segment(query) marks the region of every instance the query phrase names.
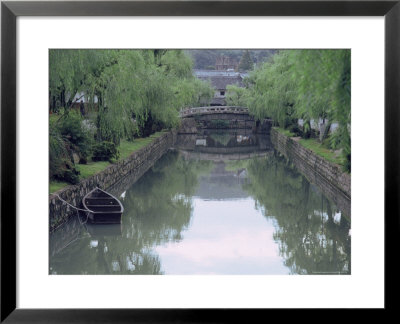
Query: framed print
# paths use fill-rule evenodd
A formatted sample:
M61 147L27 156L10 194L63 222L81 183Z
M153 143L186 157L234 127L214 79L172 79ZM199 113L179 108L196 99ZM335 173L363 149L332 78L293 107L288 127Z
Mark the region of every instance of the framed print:
M396 242L392 241L399 233L399 107L400 3L395 1L165 1L1 1L1 320L7 323L32 322L236 322L239 315L254 319L271 309L350 308L392 309L395 302L389 297L399 279L393 273ZM296 158L284 164L285 145L278 157L258 149L269 145L247 132L290 124L290 131L275 128L277 147L281 136L289 136L291 148L313 136L322 141L337 127L335 153L347 175L334 171L346 196L344 200L329 197L330 189L318 189L312 176L295 174ZM170 103L172 97L180 102L179 118L185 121L187 129L204 127L202 135L181 136L179 155L162 151L162 141L176 141L180 134L162 133L163 127L173 128L176 116L157 108ZM154 164L152 155L125 155L121 143L131 150L131 145L111 123L118 123L125 136L135 140L158 131L153 150L165 159L146 173ZM244 163L243 157L257 146L257 155L267 156L275 171L290 174L290 181L280 183L266 173L257 173L263 166ZM304 89L319 88L321 92L312 96L299 92L290 96L293 79L283 79L284 71L261 70L270 57L297 72L296 82ZM120 217L124 208L135 215L150 215L163 231L150 227L150 223L132 223L131 230L146 243L135 242L121 226ZM271 95L255 108L258 124L249 114L246 105L263 97L256 91L243 93L243 83L257 80L270 88ZM48 219L49 209L77 211L76 224L68 224L70 233L59 231L55 240L51 233L65 223ZM312 223L316 230L295 241L284 232L304 227L300 221L293 221L299 209L308 211L307 224ZM50 173L56 187L66 179L75 184L77 175L85 179L85 191L78 194L48 187L50 153ZM286 253L286 262L270 263L269 274L258 270L266 265L256 258L276 258L278 253L265 247L274 240L280 243L280 253ZM133 189L113 180L114 173L120 176L131 161L144 169L125 181L136 184ZM252 220L252 226L246 233L238 220L253 217L246 208L266 217L270 227ZM58 81L65 75L88 85L86 90L65 90ZM90 182L98 173L85 174L95 162L108 165L110 160L112 165L105 174ZM77 131L73 119L95 114L96 125L82 122L87 132ZM294 256L300 241L309 248L301 251L304 260L312 260L313 267L301 266ZM62 148L49 153L49 112L44 107L50 106L50 122L56 123L57 130L50 145ZM197 228L186 246L175 244L189 225ZM345 127L338 123L315 122L313 113L338 118ZM85 223L107 222L115 222L105 233L96 234L99 228ZM187 74L185 57L199 58L197 69ZM315 60L327 66L316 82L307 78L307 74L321 70ZM90 133L91 140L75 141L61 132L68 128L81 139ZM284 211L287 227L277 224L270 216ZM113 99L125 116L119 120L110 119L114 108ZM119 67L122 61L143 74L138 77ZM314 173L329 172L319 159L315 158ZM212 173L224 178L223 188L205 176ZM259 63L260 74L247 82L248 72ZM220 215L229 210L229 219L215 219L209 212L212 208ZM62 120L59 113L67 103L73 112ZM232 123L245 131L227 135L222 129L231 129ZM239 184L258 199L245 200ZM58 173L63 154L73 161L72 165L64 161L62 175ZM316 241L335 252L325 253L313 246ZM222 150L229 159L221 170L221 157L215 158ZM338 96L332 99L320 94L328 88ZM114 248L124 251L109 258L103 255ZM322 109L328 100L333 101L337 110ZM133 98L147 98L126 103L121 97L128 94ZM112 230L120 239L102 240ZM231 199L226 207L216 207L215 202L227 202L226 195ZM256 241L266 233L271 237L271 242ZM285 196L280 190L285 187L297 188ZM286 83L273 97L277 81ZM206 224L201 227L195 213L201 214ZM236 234L217 239L215 235L228 232ZM78 79L84 68L94 72ZM143 176L153 185L135 182ZM287 208L293 200L299 201L298 208ZM223 264L214 258L222 255L228 260ZM151 249L149 241L158 241L157 249ZM127 249L137 243L140 253ZM221 249L217 251L210 241L219 242ZM308 99L307 104L298 105L299 98ZM202 96L190 95L201 88ZM85 233L75 234L85 224ZM188 195L197 209L187 203ZM116 81L117 76L126 82L122 85ZM171 198L163 205L163 195ZM148 126L149 115L155 121Z

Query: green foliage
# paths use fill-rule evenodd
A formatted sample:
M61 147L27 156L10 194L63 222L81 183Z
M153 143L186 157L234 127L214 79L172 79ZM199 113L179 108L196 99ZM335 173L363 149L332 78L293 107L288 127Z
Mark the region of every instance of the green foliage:
M131 139L141 136L148 136L156 131L177 126L179 122L179 110L187 106L208 105L214 95L211 84L199 80L192 75L192 59L181 50L153 49L155 50L49 50L49 83L50 111L61 113L54 123L60 138L52 138L52 175L67 162L73 166L72 153L77 153L85 162L90 155L94 136L98 142L111 142L118 146L122 139ZM85 124L91 124L93 127L83 127L81 116L73 111L75 94L82 93L85 99ZM57 158L57 152L64 146L64 156L63 160ZM95 149L99 152L108 148L97 145ZM100 156L95 154L95 160Z
M53 193L69 185L67 182L51 181L49 184L49 193Z
M331 162L337 164L344 166L345 166L345 162L343 158L343 157L338 156L335 152L328 148L325 143L320 143L317 139L311 138L309 139L301 139L299 142L305 147L311 150L318 155Z
M161 131L157 133L153 134L149 137L143 138L139 138L132 141L123 140L118 148L119 156L119 160L124 159L131 155L133 152L137 151L150 143L163 134ZM80 178L87 178L97 173L102 171L108 167L112 161L101 161L93 162L93 161L85 164L81 164L75 165L75 169L80 172L79 173ZM49 188L50 193L54 192L68 185L68 183L51 180ZM53 152L54 150L49 151ZM57 170L57 168L54 169Z
M292 137L296 136L296 134L287 129L286 129L275 127L275 129L284 135L288 137Z
M241 71L248 71L253 69L254 63L248 50L245 50L241 58L238 66L238 70Z
M89 129L85 128L82 124L83 120L79 113L75 111L66 112L58 122L57 126L59 131L63 138L67 140L70 147L71 152L77 153L83 160L87 160L90 153L91 147L93 140L93 133L91 133Z
M50 128L49 139L49 173L50 179L58 175L60 169L63 167L64 161L68 159L68 152L65 146L65 144L60 133L54 128Z
M292 77L290 69L292 64L287 53L284 52L279 55L275 55L273 61L265 64L259 69L252 73L247 81L248 87L250 92L248 96L248 107L253 115L259 120L270 117L279 125L284 128L293 123L296 117L294 105L295 99L296 84Z
M150 133L162 128L175 127L178 123L178 111L187 106L196 105L202 101L210 101L213 94L211 85L200 81L192 75L192 61L182 50L50 50L50 98L61 98L79 91L85 94L89 110L96 110L94 121L97 131L97 140L111 141L118 145L122 138L131 138ZM58 99L56 106L71 108L73 103Z
M226 99L227 105L232 106L236 106L247 107L249 90L248 92L247 89L233 85L227 85Z
M113 142L103 141L103 142L95 144L93 147L93 151L92 158L93 161L109 161L114 158L118 160L119 154L115 144Z
M73 162L72 157L72 150L71 148L73 145L66 137L62 135L60 131L54 124L50 124L49 135L49 178L59 181L66 182L73 184L77 183L79 179L79 173L76 169Z
M246 87L244 91L232 89L232 94L228 96L228 103L233 104L240 103L240 105L247 106L256 119L261 120L268 117L273 119L276 124L283 128L289 128L293 132L307 138L314 136L311 126L311 120L317 121L321 119L326 127L324 132L319 135L322 142L329 134L328 130L332 122L337 122L339 126L330 136L330 148L335 149L340 149L346 162L344 163L347 170L350 171L351 153L351 136L350 132L351 118L351 71L350 50L282 50L269 61L250 74L246 80ZM297 129L297 119L303 119L304 125L302 130Z
M157 138L161 136L165 132L157 132L145 138L139 138L132 140L122 140L118 148L119 154L119 159L124 159L131 155L134 152L140 149L149 144Z
M94 175L104 170L109 166L110 166L110 162L108 161L101 161L93 162L91 161L86 164L82 164L76 165L76 169L80 172L80 177L85 179Z

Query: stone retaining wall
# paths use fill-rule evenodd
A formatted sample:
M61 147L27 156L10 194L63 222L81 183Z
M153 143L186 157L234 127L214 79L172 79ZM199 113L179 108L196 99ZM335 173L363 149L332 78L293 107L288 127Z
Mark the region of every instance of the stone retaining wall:
M180 126L178 130L178 134L197 134L198 131L196 122L194 118L183 118L182 117Z
M195 115L193 117L195 120L197 125L197 129L217 129L221 128L234 129L250 129L254 128L255 124L254 118L248 114L244 113L243 114L235 113L237 114L229 113L225 113L221 114L217 114Z
M284 135L272 128L271 131L271 141L276 149L293 163L298 170L312 183L316 185L328 199L332 200L341 211L346 215L350 217L351 213L351 176L346 172L342 171L340 166L330 162L319 156L310 150L304 147L295 140Z
M176 131L171 131L160 136L148 145L137 151L127 158L109 166L103 171L83 180L76 185L70 185L54 193L49 195L49 229L51 231L67 221L72 215L76 215L77 211L61 201L56 195L58 195L73 206L81 206L81 202L84 196L96 187L107 190L111 187L117 187L118 182L127 178L132 179L137 179L142 175L173 145L176 138Z

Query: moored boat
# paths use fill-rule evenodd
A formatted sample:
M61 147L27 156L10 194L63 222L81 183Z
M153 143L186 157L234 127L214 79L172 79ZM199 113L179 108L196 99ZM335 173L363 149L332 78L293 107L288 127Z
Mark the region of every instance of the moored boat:
M123 206L117 198L103 190L97 187L89 192L83 199L82 203L84 207L88 212L88 218L91 222L95 223L110 224L116 224L121 223L121 218L123 211Z

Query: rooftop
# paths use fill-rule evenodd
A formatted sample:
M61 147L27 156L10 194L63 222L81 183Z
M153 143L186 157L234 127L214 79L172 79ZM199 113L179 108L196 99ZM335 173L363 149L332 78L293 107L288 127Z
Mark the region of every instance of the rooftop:
M226 76L232 76L230 77L238 76L238 75L242 77L243 78L249 75L248 74L248 73L237 72L233 70L196 70L195 68L194 73L194 75L199 78L206 77Z
M226 89L227 85L236 85L240 87L244 86L242 80L244 79L238 74L234 76L223 76L219 75L211 76L198 76L199 79L204 80L210 80L212 85L214 88L219 90Z

